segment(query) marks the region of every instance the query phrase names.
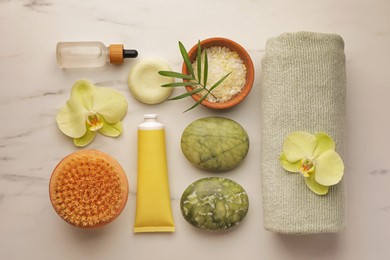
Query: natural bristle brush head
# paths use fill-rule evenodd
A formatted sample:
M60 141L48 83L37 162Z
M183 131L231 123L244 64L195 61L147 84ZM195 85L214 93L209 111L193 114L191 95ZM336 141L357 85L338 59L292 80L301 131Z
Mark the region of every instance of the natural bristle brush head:
M64 158L56 167L53 172L50 180L49 189L50 199L53 206L59 216L69 223L75 226L85 228L92 228L102 226L111 222L121 213L127 201L128 193L128 183L126 175L119 163L110 156L102 152L94 150L82 150L71 154Z

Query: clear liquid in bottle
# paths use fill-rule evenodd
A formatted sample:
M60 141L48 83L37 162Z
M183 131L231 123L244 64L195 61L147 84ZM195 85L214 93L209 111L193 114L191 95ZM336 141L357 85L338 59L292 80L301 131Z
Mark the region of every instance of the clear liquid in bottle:
M124 58L134 58L138 56L138 52L135 50L124 50L123 45L119 44L114 44L107 47L101 42L59 42L57 45L57 62L59 67L64 68L88 68L101 67L108 63L118 64L122 64Z

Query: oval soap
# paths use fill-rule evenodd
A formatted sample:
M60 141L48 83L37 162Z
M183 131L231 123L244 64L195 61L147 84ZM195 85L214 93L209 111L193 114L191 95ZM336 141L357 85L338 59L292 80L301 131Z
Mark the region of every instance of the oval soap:
M249 138L244 128L236 122L230 119L222 117L206 117L196 120L188 125L183 132L181 139L181 149L186 158L193 164L202 169L217 172L226 171L232 169L242 162L248 153L249 147Z
M237 183L229 179L220 177L208 177L196 181L189 185L182 195L180 205L182 214L186 221L196 227L201 229L213 231L219 231L229 229L240 223L247 214L249 206L249 200L246 191Z

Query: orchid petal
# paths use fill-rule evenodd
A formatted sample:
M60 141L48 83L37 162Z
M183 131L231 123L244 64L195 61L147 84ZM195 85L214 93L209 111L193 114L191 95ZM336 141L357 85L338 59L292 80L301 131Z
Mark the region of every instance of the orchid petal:
M103 125L104 126L97 131L101 134L111 137L115 137L120 136L123 130L122 126L122 122L120 121L118 122L113 124L109 124L105 122Z
M73 139L75 146L80 147L84 147L86 146L93 141L95 137L97 132L95 131L90 131L88 130L83 136L79 138L75 138Z
M328 150L320 155L316 160L315 180L320 184L327 186L335 185L341 180L344 172L344 165L342 160L338 153L332 150Z
M305 132L292 132L285 140L283 146L283 151L287 160L291 162L295 162L304 158L312 157L315 148L317 144L317 140L315 136L309 133Z
M335 144L332 138L328 135L324 133L320 132L321 133L317 133L315 136L317 140L317 145L314 151L314 155L313 153L314 158L316 158L320 156L323 153L329 150L335 150Z
M293 162L288 161L284 153L282 153L280 157L281 158L279 158L283 168L287 171L289 172L293 172L294 173L299 172L299 168L301 163L301 161Z
M305 182L309 189L318 195L324 195L328 193L329 187L327 186L322 185L317 182L316 181L314 176L313 174L308 177L305 178Z
M73 99L69 99L66 103L59 111L56 117L56 119L59 129L66 135L73 138L80 138L85 134L86 130L85 119L88 112L82 105Z
M104 87L100 87L95 90L93 98L94 102L93 106L93 110L102 116L103 116L106 121L110 124L116 123L122 119L126 115L127 111L127 103L126 99L122 93L114 89Z
M86 109L89 111L91 111L93 107L94 100L93 99L93 94L96 90L96 87L90 82L86 80L77 80L72 87L71 94L71 99L74 99Z

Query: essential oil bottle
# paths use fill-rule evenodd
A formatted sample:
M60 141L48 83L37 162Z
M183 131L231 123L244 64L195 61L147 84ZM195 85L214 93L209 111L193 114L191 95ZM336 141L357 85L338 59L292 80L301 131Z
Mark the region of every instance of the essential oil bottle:
M102 67L108 63L115 64L122 64L125 58L135 58L138 56L138 52L135 50L130 50L124 49L122 44L112 44L107 47L103 43L99 42L59 42L56 49L57 61L59 67L64 68L87 68Z

